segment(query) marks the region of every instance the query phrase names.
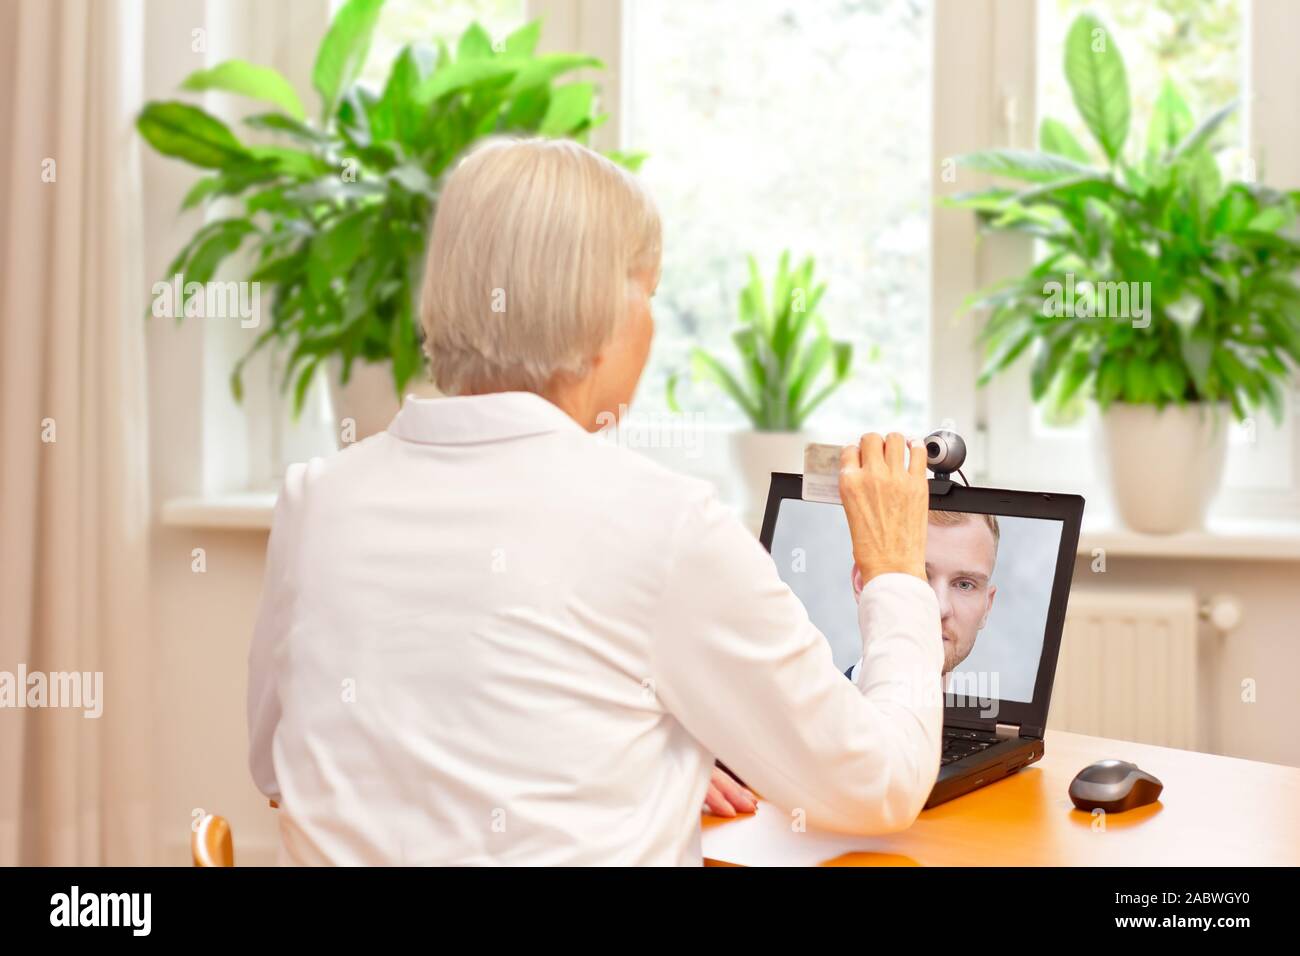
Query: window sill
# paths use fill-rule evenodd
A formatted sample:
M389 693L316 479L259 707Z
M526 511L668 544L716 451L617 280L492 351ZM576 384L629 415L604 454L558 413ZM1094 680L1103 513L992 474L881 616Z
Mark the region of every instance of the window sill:
M1090 522L1085 520L1078 547L1079 555L1091 556L1096 549L1103 549L1108 557L1116 556L1184 560L1237 560L1300 561L1300 521L1264 521L1256 519L1212 520L1207 530L1165 536L1141 534L1119 526L1104 518ZM270 530L276 495L272 490L170 499L162 507L161 522L164 526L221 530L264 531Z
M1136 532L1118 525L1112 520L1104 518L1090 522L1085 518L1077 552L1082 556L1091 556L1097 548L1103 550L1108 558L1116 556L1185 560L1231 560L1300 561L1300 522L1294 519L1270 521L1258 519L1210 519L1207 529L1170 535L1153 535Z
M245 531L270 531L277 495L276 491L252 491L201 496L173 498L163 504L160 515L161 525L168 527Z

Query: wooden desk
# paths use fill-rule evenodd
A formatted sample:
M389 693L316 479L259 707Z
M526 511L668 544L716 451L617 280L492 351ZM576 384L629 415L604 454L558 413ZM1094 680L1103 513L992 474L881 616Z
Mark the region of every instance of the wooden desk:
M705 864L728 865L735 861L790 865L873 866L879 865L984 866L1300 865L1300 769L1258 762L1048 730L1043 760L1005 779L927 811L905 832L880 837L855 837L792 830L790 814L763 802L756 814L727 819L704 817ZM1158 803L1104 818L1104 828L1089 814L1075 809L1068 796L1068 785L1081 768L1106 757L1130 760L1162 781L1165 788Z

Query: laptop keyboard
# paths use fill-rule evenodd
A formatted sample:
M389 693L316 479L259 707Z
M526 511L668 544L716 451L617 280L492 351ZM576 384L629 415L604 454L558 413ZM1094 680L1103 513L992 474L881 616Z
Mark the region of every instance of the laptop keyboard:
M973 754L979 753L1000 741L999 737L984 732L945 727L943 731L943 748L940 766L945 766Z

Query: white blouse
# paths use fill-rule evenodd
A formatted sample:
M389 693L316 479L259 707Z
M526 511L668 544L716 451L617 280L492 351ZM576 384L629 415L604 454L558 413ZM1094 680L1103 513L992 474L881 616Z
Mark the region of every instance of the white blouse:
M925 581L903 574L881 575L866 586L859 601L865 660L854 683L836 670L829 647L760 545L704 482L670 471L583 428L540 395L513 393L407 401L388 429L331 457L290 468L274 515L262 602L251 647L248 709L251 771L259 790L280 803L281 861L305 864L700 864L699 815L715 755L769 802L808 826L867 834L905 829L920 810L938 773L941 743L941 633L936 599Z

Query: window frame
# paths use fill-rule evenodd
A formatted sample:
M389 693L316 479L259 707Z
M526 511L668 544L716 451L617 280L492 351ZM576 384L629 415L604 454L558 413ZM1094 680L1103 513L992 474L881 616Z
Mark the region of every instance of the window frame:
M968 438L971 477L989 485L1082 490L1094 500L1107 497L1086 437L1034 434L1027 413L1027 368L1013 368L982 389L975 386L980 362L977 318L959 317L965 296L997 278L1027 267L1033 255L1028 243L1004 236L977 236L973 215L935 207L931 214L931 254L928 405L933 422L957 429ZM998 146L1032 147L1036 138L1037 0L935 0L933 19L932 179L936 197L981 186L988 179L962 171L952 183L942 174L954 156L974 149ZM287 417L269 358L250 365L244 406L231 403L227 376L233 349L230 330L208 322L202 331L202 493L209 494L274 485L277 480ZM1291 128L1285 91L1300 86L1300 62L1287 47L1286 38L1300 33L1300 9L1281 0L1246 0L1246 149L1280 186L1300 187L1300 130ZM601 59L600 108L609 118L591 137L594 148L620 148L631 89L623 68L635 39L635 9L625 0L526 0L526 17L544 19L542 50L581 50ZM1234 454L1216 513L1238 517L1300 514L1300 399L1293 387L1284 431L1246 457ZM329 20L330 0L296 0L275 11L206 12L216 34L240 38L241 56L276 66L308 98L313 52L294 39L323 31ZM1263 487L1243 488L1234 479L1242 474L1276 476ZM208 97L208 106L229 118L221 97ZM216 41L208 54L213 63L227 54ZM151 199L158 203L180 199L169 195Z

